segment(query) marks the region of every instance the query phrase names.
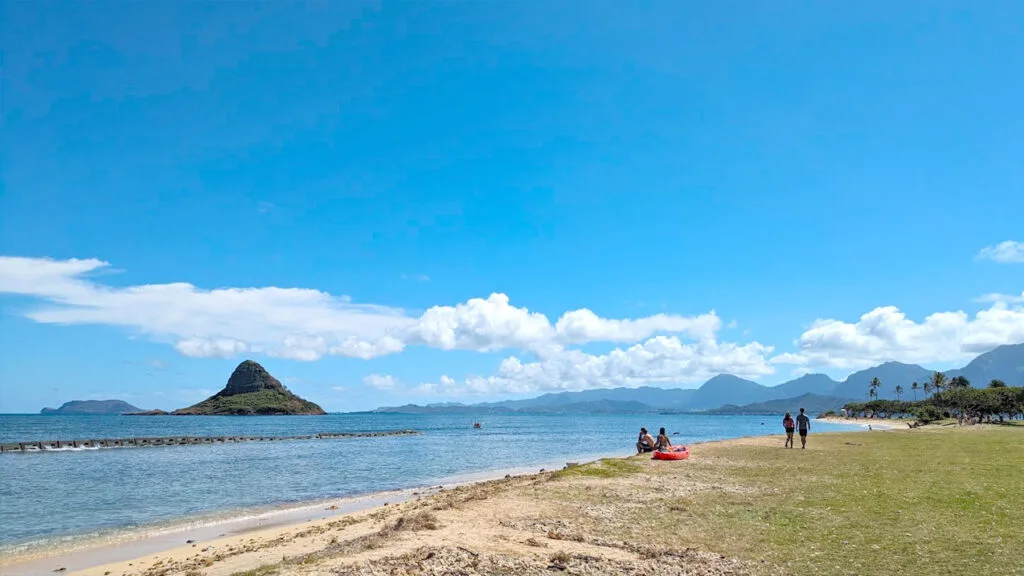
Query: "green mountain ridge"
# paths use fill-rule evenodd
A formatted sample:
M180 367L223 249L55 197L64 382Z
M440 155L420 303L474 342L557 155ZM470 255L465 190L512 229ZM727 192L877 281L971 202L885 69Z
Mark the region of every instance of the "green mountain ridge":
M796 413L800 408L804 408L811 416L832 410L838 412L849 400L828 396L822 396L809 393L796 397L748 404L740 406L728 404L716 409L704 412L710 414L781 414L787 412Z

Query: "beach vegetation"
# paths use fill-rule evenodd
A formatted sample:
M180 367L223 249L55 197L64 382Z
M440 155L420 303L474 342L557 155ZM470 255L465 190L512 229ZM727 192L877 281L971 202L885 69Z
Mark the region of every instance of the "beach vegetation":
M269 564L271 565L266 565L250 570L233 573L231 576L274 576L280 572L281 566L276 564Z
M390 526L389 532L432 530L439 529L439 523L437 517L432 512L426 511L420 511L415 513L399 517L394 524Z
M955 377L947 383L941 383L937 389L944 389L944 392L917 402L877 399L861 403L849 403L844 406L850 416L870 416L874 418L898 418L915 417L923 424L946 418L954 419L961 424L968 424L986 422L1004 422L1024 419L1024 388L1003 385L985 388L973 388L965 378Z
M583 465L570 467L553 473L552 477L556 479L561 478L585 477L602 478L616 478L633 475L642 471L642 467L634 461L619 459L603 459L596 462Z

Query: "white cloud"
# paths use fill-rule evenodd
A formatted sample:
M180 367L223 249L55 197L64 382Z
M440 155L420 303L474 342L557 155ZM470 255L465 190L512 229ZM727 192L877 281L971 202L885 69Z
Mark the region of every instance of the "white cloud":
M29 310L25 316L42 323L71 324L101 324L125 327L173 345L183 355L197 357L231 357L247 353L259 353L300 360L316 360L326 354L364 358L401 351L403 345L389 334L413 323L401 310L380 306L352 304L347 297L336 297L321 291L297 288L226 288L206 290L184 283L113 287L88 280L82 275L108 267L107 263L96 259L57 261L45 259L0 257L0 292L28 295L44 300L45 304Z
M566 345L593 342L638 342L657 333L675 333L686 334L694 338L704 338L712 335L720 329L721 321L714 312L691 317L661 314L635 319L609 319L600 317L587 308L565 312L553 326L546 315L511 305L507 295L496 293L485 299L475 298L455 306L436 306L427 310L407 332L412 341L443 349L465 349L487 351L513 348L530 351L542 356L560 353Z
M232 358L248 351L249 347L246 343L228 338L205 339L201 338L190 338L176 343L175 347L181 354L191 357L205 357Z
M601 318L587 308L565 313L557 322L555 328L558 338L562 343L581 343L595 341L620 342L637 342L658 333L683 333L695 338L703 338L715 334L721 327L721 321L714 312L693 317L660 314L638 319L617 320Z
M495 375L487 377L471 376L461 383L443 375L438 383L422 383L416 391L432 394L469 394L524 393L559 390L574 390L655 384L697 383L720 373L729 373L748 378L755 378L773 373L774 369L766 359L773 348L756 343L741 345L705 339L695 343L684 343L676 336L657 336L628 348L617 348L604 355L592 355L579 350L566 350L535 362L525 363L515 356L504 359Z
M353 303L348 297L302 288L222 288L207 290L185 283L125 286L106 285L86 276L109 269L107 263L94 259L57 261L45 259L0 257L0 292L34 297L38 303L22 312L37 322L59 324L99 324L127 328L137 335L170 344L185 356L230 358L250 353L306 361L332 356L368 359L401 352L409 345L476 351L519 350L527 354L507 357L494 374L457 380L446 375L410 390L430 394L517 393L652 384L696 383L721 372L754 379L773 373L777 365L795 365L800 373L819 366L852 370L888 360L922 363L959 361L1002 344L1024 341L1024 296L989 294L981 298L992 305L972 316L962 311L935 313L916 323L895 307L880 307L851 322L833 319L818 320L796 340L796 351L772 356L773 348L756 342L740 344L716 340L723 323L714 311L694 316L659 314L640 318L606 319L587 309L567 311L553 324L545 314L512 305L506 295L498 293L451 306L433 306L417 318L393 307ZM370 387L393 390L406 388L391 376L372 374L363 381ZM590 354L572 346L603 341L620 345L605 354Z
M502 294L493 294L486 299L474 298L455 306L436 306L429 309L405 332L413 341L444 350L459 349L490 351L506 348L534 349L541 345L549 345L554 337L554 330L545 315L531 312L525 308L517 308L510 305L508 296Z
M390 390L396 388L400 383L397 379L390 375L370 374L362 379L363 383L373 388L380 390Z
M975 299L976 302L989 303L998 303L1000 302L1008 304L1020 303L1024 303L1024 291L1019 295L992 293L986 294Z
M331 390L337 392L343 392L347 391L348 388L344 386L334 386L330 387Z
M1008 240L982 249L976 257L980 259L986 259L1001 263L1024 263L1024 242L1021 242Z
M157 284L116 287L89 280L84 275L107 269L108 263L96 259L59 261L33 258L0 257L0 292L34 296L44 303L27 311L26 316L40 323L71 324L98 324L124 327L159 341L172 343L181 354L194 357L232 357L244 354L259 354L310 362L329 355L368 359L402 351L408 345L422 345L446 350L461 349L485 352L506 349L526 350L542 357L562 352L567 345L599 341L634 343L658 333L678 333L701 339L714 334L722 324L714 312L692 317L662 314L636 319L605 319L586 309L566 312L554 326L544 315L511 305L508 296L499 293L452 306L434 306L416 319L393 307L351 303L351 298L303 288L220 288L208 291L186 283Z
M898 308L891 306L877 308L865 314L855 324L833 319L818 320L796 340L799 353L779 355L772 359L773 363L853 369L861 368L892 360L910 363L934 363L968 359L1000 345L1024 342L1024 306L1012 306L1006 301L997 301L991 308L977 312L973 318L963 311L933 313L919 323L907 318Z
M770 361L773 364L791 364L801 366L807 365L809 361L807 357L799 354L789 353L784 353L772 357Z

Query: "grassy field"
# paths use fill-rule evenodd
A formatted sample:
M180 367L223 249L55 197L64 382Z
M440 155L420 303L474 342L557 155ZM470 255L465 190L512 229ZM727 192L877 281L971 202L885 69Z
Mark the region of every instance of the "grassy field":
M598 464L594 467L605 472L571 469L561 473L565 479L593 476L621 477L632 473L649 494L644 505L606 522L590 522L587 530L633 540L647 539L660 545L672 541L750 562L756 573L945 575L958 572L1024 574L1024 432L1010 427L926 428L920 430L819 435L811 436L808 451L768 447L762 442L721 443L695 447L692 460L677 464L631 459L635 466ZM568 482L561 496L601 508L625 497L612 491L577 490ZM693 485L692 494L681 496L675 485Z

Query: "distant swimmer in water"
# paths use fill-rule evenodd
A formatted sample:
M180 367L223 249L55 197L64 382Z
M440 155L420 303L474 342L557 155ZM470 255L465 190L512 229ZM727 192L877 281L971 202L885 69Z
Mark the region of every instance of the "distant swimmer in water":
M659 433L659 435L655 443L655 449L660 450L666 450L672 446L672 444L666 433L665 427L661 427Z
M655 442L651 435L648 432L646 428L641 428L638 441L636 445L638 453L651 452L654 450Z

